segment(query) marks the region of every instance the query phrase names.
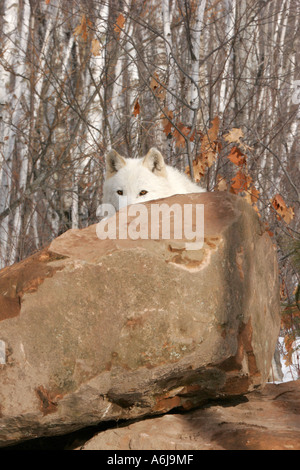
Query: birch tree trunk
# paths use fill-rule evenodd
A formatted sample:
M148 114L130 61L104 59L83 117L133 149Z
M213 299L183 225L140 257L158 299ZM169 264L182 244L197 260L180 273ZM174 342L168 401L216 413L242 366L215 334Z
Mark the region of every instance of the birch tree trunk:
M232 90L232 75L230 78L230 68L232 71L232 63L233 55L231 39L233 39L235 30L236 4L236 0L225 0L226 16L225 41L229 41L225 48L226 55L225 58L223 73L221 77L221 83L219 99L219 112L221 116L223 115L229 100L230 94Z
M191 111L191 124L195 119L199 109L201 105L201 100L199 88L200 74L200 62L201 40L201 33L203 32L204 24L203 20L206 4L206 0L202 0L197 3L196 15L194 29L192 48L193 56L191 60L191 72L190 74L192 79L190 89L190 104L194 111Z
M1 182L0 213L10 204L13 180L12 167L13 167L14 155L17 143L16 138L22 119L23 106L28 104L28 82L26 79L26 57L30 24L30 6L28 0L24 0L23 8L21 12L22 18L20 32L17 27L20 4L7 0L5 6L4 29L4 34L8 39L6 46L6 62L11 65L11 70L10 74L6 76L5 86L9 89L9 80L13 79L14 83L13 89L5 100L6 115L3 121L10 122L9 130L4 128L3 132L5 144L4 151L5 156L1 170ZM9 218L7 216L3 221L0 229L1 249L1 260L2 267L6 264L7 260L10 264L15 258L18 242L18 235L21 225L21 210L19 206L14 218L12 236L12 242L10 248L10 252L7 251L9 233L8 222ZM21 145L20 154L21 166L19 178L19 184L23 190L26 181L28 168L28 150L26 147L26 140L21 139L20 144ZM11 47L18 45L17 53L11 54Z

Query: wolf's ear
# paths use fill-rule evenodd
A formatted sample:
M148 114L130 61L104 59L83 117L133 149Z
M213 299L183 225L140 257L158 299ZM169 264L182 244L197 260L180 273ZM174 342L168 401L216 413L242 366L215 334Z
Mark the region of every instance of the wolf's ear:
M143 160L143 165L147 167L148 169L158 176L161 176L166 177L167 173L166 172L166 167L163 156L162 155L156 148L151 148Z
M125 159L121 156L114 150L113 149L108 152L108 153L106 157L106 177L108 178L112 176L119 171L122 167L126 165L126 163Z

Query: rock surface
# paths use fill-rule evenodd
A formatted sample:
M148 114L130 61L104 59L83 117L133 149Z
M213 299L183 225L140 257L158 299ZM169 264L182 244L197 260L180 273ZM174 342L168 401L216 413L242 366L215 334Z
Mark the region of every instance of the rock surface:
M280 325L276 253L268 235L262 228L256 213L243 199L226 193L204 193L195 195L175 196L163 201L169 204L201 203L205 206L204 245L200 249L186 250L186 239L176 240L171 232L170 240L98 240L95 225L81 230L70 230L52 242L49 247L21 262L0 272L0 339L5 347L5 363L0 365L0 446L37 437L62 434L107 420L136 418L163 413L177 407L187 410L200 405L213 398L244 394L264 385L268 376Z
M277 385L267 384L263 391L250 392L246 397L249 401L243 401L237 405L225 406L217 405L183 414L169 414L162 417L143 420L130 425L105 431L90 439L80 450L220 450L300 450L300 380L292 382Z

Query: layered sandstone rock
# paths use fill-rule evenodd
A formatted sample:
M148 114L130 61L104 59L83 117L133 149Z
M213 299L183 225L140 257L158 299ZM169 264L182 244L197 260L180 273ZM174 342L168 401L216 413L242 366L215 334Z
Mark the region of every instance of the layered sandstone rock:
M204 244L192 250L185 237L176 240L172 231L169 239L99 240L95 225L81 230L70 230L52 242L49 247L21 262L0 272L0 339L5 349L5 360L0 366L0 446L30 438L64 433L106 420L134 418L166 412L177 407L187 410L202 404L208 399L243 394L265 385L269 372L280 325L276 254L268 234L264 232L256 213L242 198L223 193L204 193L200 194L174 196L163 201L169 204L204 204Z
M300 380L293 382L278 384L267 384L263 391L252 392L238 404L233 402L224 407L219 403L206 408L183 414L169 414L153 419L147 419L125 426L116 428L99 433L77 450L222 450L300 450Z

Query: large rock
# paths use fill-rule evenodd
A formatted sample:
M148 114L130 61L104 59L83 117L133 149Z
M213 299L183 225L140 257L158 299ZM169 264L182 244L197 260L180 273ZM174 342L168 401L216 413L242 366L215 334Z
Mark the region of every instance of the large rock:
M240 400L240 403L233 403L223 406L219 404L183 414L169 414L153 419L147 419L128 425L104 431L96 435L83 445L79 450L177 450L300 450L300 381L278 384L267 384L263 391L257 391L247 395L247 400Z
M81 230L70 230L52 242L49 247L0 273L0 343L5 350L5 359L0 366L0 446L30 438L64 433L106 420L134 418L166 412L175 407L190 409L212 398L244 394L265 384L268 376L280 325L276 254L269 235L265 233L255 212L242 198L225 193L204 193L195 195L175 196L163 201L169 204L203 203L205 207L204 246L195 250L187 249L186 239L157 240L98 240L95 225Z

